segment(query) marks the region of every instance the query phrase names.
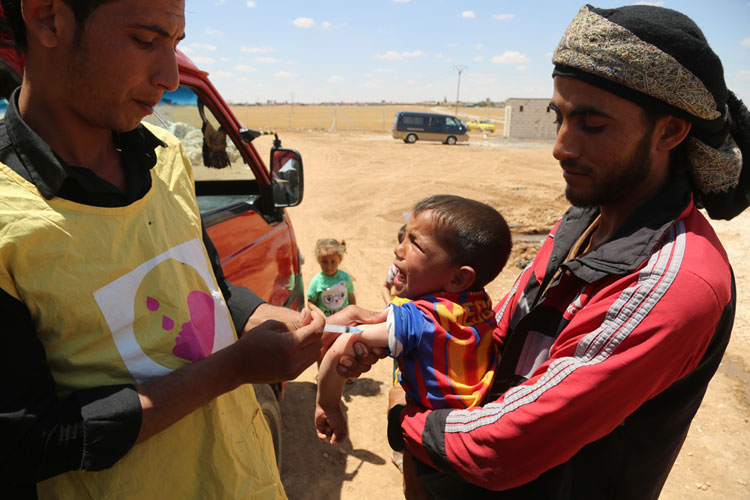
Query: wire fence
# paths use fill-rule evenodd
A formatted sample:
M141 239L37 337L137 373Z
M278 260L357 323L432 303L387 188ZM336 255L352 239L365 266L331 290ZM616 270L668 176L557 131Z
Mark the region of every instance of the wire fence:
M397 111L420 111L456 115L454 106L446 105L439 106L419 105L394 105L390 104L376 105L348 105L344 104L329 105L282 104L284 105L235 105L231 106L234 113L245 127L260 130L318 130L333 131L337 130L354 131L369 131L390 132ZM504 108L484 107L458 107L458 117L464 120L476 118L489 120L497 126L496 134L502 134L502 124L504 120Z

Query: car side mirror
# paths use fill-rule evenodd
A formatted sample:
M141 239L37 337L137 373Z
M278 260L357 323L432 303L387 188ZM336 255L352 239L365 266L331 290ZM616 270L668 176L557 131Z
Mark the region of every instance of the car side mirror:
M299 205L302 201L304 189L304 181L302 160L300 154L295 150L277 147L271 148L271 180L274 208L280 208L293 207Z

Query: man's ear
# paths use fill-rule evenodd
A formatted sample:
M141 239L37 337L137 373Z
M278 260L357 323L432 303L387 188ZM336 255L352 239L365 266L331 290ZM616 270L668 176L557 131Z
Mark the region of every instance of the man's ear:
M457 271L454 276L453 280L444 287L445 292L461 292L469 289L474 283L476 279L476 273L472 267L468 266L462 266Z
M26 27L28 44L31 45L32 39L37 40L40 45L47 48L54 48L59 44L66 31L74 32L76 27L73 13L62 0L23 0L22 5L22 14Z
M676 147L682 142L691 130L691 123L686 120L669 115L667 115L658 120L655 129L656 134L655 139L655 146L657 150L666 151L670 151Z

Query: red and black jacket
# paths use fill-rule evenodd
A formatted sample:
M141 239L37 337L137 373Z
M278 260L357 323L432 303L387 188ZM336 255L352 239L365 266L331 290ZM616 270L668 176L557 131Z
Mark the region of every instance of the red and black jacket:
M402 432L406 445L416 458L444 472L423 474L422 483L438 498L472 495L481 498L657 498L729 340L735 312L735 283L725 251L705 217L695 207L686 182L676 179L660 195L639 208L608 243L583 256L564 262L572 246L599 213L596 209L571 208L547 238L533 262L523 271L508 296L498 305L496 339L503 347L492 398L481 407L468 410L441 410L421 412L408 406L402 414Z

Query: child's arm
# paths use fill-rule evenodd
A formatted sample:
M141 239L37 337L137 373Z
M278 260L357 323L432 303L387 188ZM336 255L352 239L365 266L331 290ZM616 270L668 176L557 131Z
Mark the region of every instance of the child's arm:
M352 292L348 294L348 303L351 305L356 305L356 298L354 292Z
M360 341L371 347L386 347L388 343L388 332L385 322L376 324L362 325L357 326L364 331L360 333L340 335L326 353L319 367L317 396L315 414L315 426L319 439L330 439L331 443L340 444L347 438L347 424L341 408L340 402L345 382L345 378L339 375L336 368L342 355L354 357L353 343Z

